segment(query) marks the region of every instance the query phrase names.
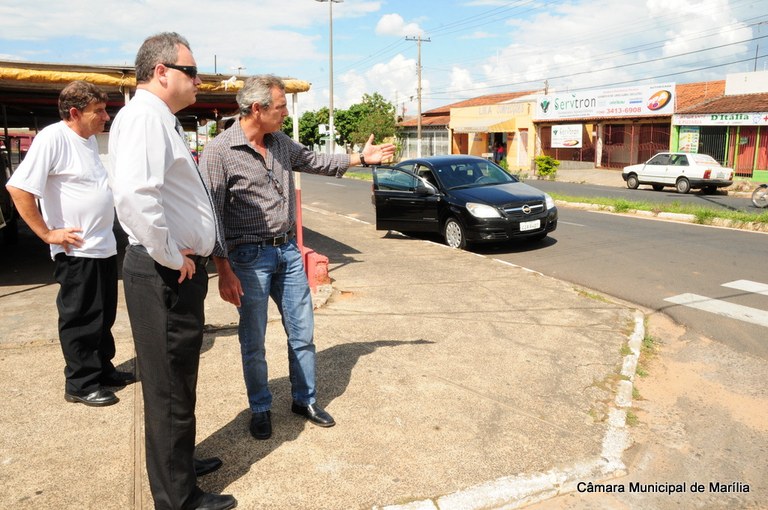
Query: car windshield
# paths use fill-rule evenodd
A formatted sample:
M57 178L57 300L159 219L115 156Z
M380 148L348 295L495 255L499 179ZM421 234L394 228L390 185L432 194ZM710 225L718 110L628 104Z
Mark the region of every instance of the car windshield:
M501 184L515 182L519 182L516 178L498 166L489 161L459 161L455 162L450 162L436 166L433 173L446 189L466 188Z

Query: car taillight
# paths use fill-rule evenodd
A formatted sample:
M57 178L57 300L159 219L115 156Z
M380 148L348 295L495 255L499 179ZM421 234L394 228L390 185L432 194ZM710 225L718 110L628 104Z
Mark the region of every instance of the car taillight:
M704 172L703 177L705 179L709 179L711 175L711 169L708 169Z

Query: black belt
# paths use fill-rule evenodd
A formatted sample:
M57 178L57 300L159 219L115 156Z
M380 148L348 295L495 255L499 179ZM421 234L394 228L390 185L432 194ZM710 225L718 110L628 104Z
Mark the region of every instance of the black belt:
M287 233L277 236L269 238L264 238L258 242L254 243L262 246L279 246L286 243L295 237L295 232L292 231Z

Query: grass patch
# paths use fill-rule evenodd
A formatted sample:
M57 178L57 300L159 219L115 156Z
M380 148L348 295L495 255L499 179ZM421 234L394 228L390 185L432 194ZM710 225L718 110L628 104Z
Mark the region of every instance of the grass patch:
M626 414L626 424L631 427L636 427L639 423L639 419L637 415L631 410L628 410Z
M604 197L584 197L563 195L555 193L549 193L556 200L572 203L590 203L606 208L611 208L617 212L625 212L634 210L643 211L649 211L655 214L662 212L682 214L688 214L694 216L696 223L710 224L715 217L742 223L752 223L768 224L768 211L756 212L721 210L677 202L665 203L638 201L633 201Z
M618 213L625 213L633 209L633 204L629 201L622 199L618 199L620 200L616 200L613 206L614 211Z
M604 303L613 304L608 298L602 295L586 291L582 289L575 289L578 294L584 297L594 300L599 301Z
M372 181L372 176L370 171L365 172L361 171L349 170L344 174L344 178L349 178L361 180L365 180Z
M657 340L653 336L646 334L642 341L641 346L636 373L639 377L647 377L649 374L649 366L657 354L658 346Z

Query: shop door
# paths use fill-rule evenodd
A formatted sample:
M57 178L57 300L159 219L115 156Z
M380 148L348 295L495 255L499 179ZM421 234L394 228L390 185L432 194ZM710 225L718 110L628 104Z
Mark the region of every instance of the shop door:
M700 135L698 149L698 153L706 154L712 157L723 165L727 167L726 139L727 141L727 127L723 126L704 126L700 128Z
M743 177L751 177L753 170L757 137L757 126L740 126L737 132L739 134L731 139L731 153L736 155L733 166L736 175Z

